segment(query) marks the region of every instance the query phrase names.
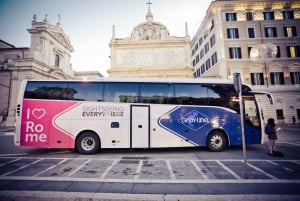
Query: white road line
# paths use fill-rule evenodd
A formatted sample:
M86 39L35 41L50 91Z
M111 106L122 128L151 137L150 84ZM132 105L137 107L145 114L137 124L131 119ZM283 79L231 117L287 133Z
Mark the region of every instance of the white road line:
M26 168L29 167L29 166L39 162L43 160L44 159L40 159L35 161L34 161L31 163L20 167L14 170L1 175L2 176L6 176L10 174L14 173L18 171Z
M241 177L234 172L220 161L218 160L216 160L217 163L227 171L233 176L237 179L243 179Z
M42 174L54 168L68 160L69 159L65 159L63 160L62 160L58 163L54 165L53 165L46 169L40 172L39 172L32 176L33 177L37 177Z
M293 160L289 162L296 163L298 165L300 165L300 161L296 161Z
M42 177L20 176L0 176L0 181L1 179L10 180L22 180L43 181L72 181L77 182L75 181L84 182L82 181L91 182L108 182L129 183L194 183L219 183L223 184L232 183L242 184L245 183L280 183L287 184L285 183L294 184L300 184L300 180L298 179L210 179L206 180L202 179L184 179L176 180L178 179L173 180L169 179L170 180L162 179L136 179L138 180L130 179L113 179L105 178L101 179L97 178L88 178L66 177Z
M278 166L280 165L272 161L268 160L266 160L267 162L272 164L273 165Z
M0 164L0 167L6 165L17 161L23 159L21 158L15 158L17 159L6 162L2 164Z
M248 162L247 164L249 164L247 165L259 172L273 179L278 179L278 178L268 173L257 167L253 165Z
M195 161L192 160L190 161L194 167L201 175L204 179L208 179L208 177L205 173L204 174L202 170L201 172L201 170L195 162Z
M134 176L134 180L137 180L138 179L142 168L143 162L143 160L139 160L139 163Z
M289 142L283 141L279 141L281 142L277 142L275 143L283 144L287 144L296 146L300 146L300 144Z
M166 162L170 175L170 176L172 180L176 180L176 177L173 170L171 165L170 160L166 160Z
M119 160L114 160L112 164L107 168L101 176L100 179L104 179L115 164L119 162Z
M14 157L20 156L24 156L29 154L25 153L21 153L17 154L19 153L15 154L11 153L13 154L0 154L0 157L6 157L7 156L12 157L16 156Z
M73 171L68 174L69 178L71 176L83 167L93 159L89 159L87 160L83 163L83 164L78 167Z

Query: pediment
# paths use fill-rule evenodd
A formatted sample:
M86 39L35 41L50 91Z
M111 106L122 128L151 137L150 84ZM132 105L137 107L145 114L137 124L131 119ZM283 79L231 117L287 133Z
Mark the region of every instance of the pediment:
M152 22L147 22L139 24L140 25L135 26L132 32L131 37L132 40L139 40L137 41L146 40L163 40L167 38L169 34L169 32L166 27L162 24L158 22L156 22L150 21Z
M49 34L54 38L64 45L65 46L69 48L72 53L74 51L74 49L69 40L62 30L49 30Z
M296 63L293 63L287 66L290 68L297 68L298 67L299 68L300 67L300 63L294 62Z

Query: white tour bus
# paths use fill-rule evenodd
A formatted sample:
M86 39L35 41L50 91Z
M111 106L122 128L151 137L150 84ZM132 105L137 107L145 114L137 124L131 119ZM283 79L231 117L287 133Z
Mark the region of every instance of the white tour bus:
M58 80L24 80L21 85L17 103L15 144L19 146L25 146L51 148L73 148L84 154L96 153L100 148L152 148L205 146L212 151L220 151L229 145L242 145L242 137L239 98L232 81L192 79L178 79L104 78L100 80L90 81ZM246 144L261 144L263 140L263 123L254 94L248 86L242 84L242 91L245 119L245 136Z

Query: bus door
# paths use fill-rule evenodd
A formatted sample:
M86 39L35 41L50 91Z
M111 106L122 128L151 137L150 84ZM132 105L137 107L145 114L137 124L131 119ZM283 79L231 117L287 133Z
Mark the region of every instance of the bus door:
M130 128L131 132L130 141L130 147L133 148L149 148L150 144L150 106L140 105L131 105L131 115L130 120L131 124Z
M245 123L246 143L249 144L260 144L262 140L261 125L262 127L261 123L259 109L255 101L255 97L253 96L249 97L243 97L244 101L245 119Z

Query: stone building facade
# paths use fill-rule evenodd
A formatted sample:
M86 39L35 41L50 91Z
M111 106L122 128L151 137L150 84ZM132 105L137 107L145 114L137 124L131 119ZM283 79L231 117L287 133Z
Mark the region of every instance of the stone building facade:
M59 21L54 25L49 23L46 15L44 20L40 22L36 21L38 16L34 15L31 28L27 30L31 35L31 42L30 47L26 47L18 48L4 41L0 40L0 119L1 126L14 126L16 103L19 87L22 80L27 79L77 79L101 77L103 76L97 72L77 72L73 71L71 63L71 54L74 50L73 46L63 30Z
M110 43L111 53L110 60L111 58L110 68L108 71L110 77L186 77L192 77L193 68L192 68L190 60L190 37L189 37L186 24L186 32L184 37L178 37L169 35L169 32L163 24L153 21L153 16L149 8L146 17L146 21L134 27L130 37L126 38L115 38L115 28L113 27L112 39Z
M206 15L202 23L194 37L191 44L192 54L192 64L194 68L194 77L198 79L205 78L232 79L232 73L240 73L244 83L249 84L254 91L267 91L273 94L275 101L274 105L270 105L267 99L263 96L257 96L265 118L276 117L276 121L280 123L291 123L293 116L299 121L300 119L300 2L295 0L276 0L268 1L254 0L250 1L242 0L216 0L212 2L207 10ZM261 59L255 60L249 56L253 47L264 45L264 47L271 45L277 46L277 53L273 57L261 57Z

